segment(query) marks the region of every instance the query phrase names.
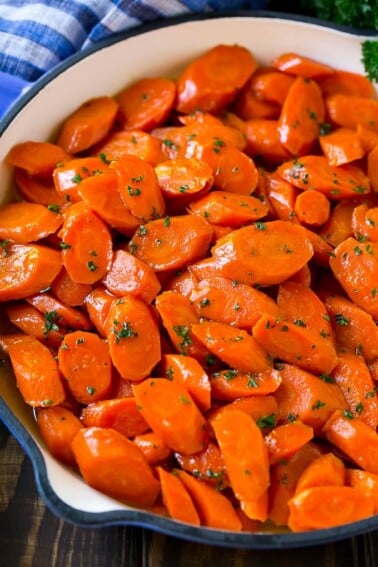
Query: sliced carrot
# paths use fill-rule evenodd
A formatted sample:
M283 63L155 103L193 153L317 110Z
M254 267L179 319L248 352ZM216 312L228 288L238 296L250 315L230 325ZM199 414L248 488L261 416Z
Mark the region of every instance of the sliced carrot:
M307 154L312 148L319 135L319 124L324 123L325 113L324 104L322 94L319 87L316 82L306 78L298 77L290 88L287 96L283 104L279 119L278 129L282 145L294 156L301 156Z
M196 278L190 273L188 269L175 271L173 277L168 280L164 287L165 290L175 291L179 293L185 297L189 297L190 293L194 289L197 282Z
M348 200L340 201L331 209L329 217L325 224L322 227L319 232L322 238L326 240L327 243L334 247L335 247L348 237L353 236L352 223L352 217L356 204L353 200L349 199Z
M59 272L62 265L60 252L43 245L35 244L21 245L23 244L12 244L3 240L0 256L0 301L5 301L25 298L36 293L50 286L50 285Z
M310 78L316 78L326 76L333 75L334 69L330 66L295 52L287 52L282 54L281 54L273 60L271 64L273 68L278 69L278 70L292 75Z
M75 331L66 334L58 352L59 369L67 381L68 388L77 401L83 404L87 404L105 399L109 395L112 377L111 370L111 362L108 347L104 340L100 338L96 334L85 331Z
M267 353L257 342L252 336L245 331L226 324L213 321L206 321L198 323L191 324L191 330L194 336L203 343L208 350L231 367L244 372L259 373L268 370L271 366Z
M64 122L57 138L57 144L70 153L75 154L86 150L103 139L107 135L114 123L118 109L118 105L114 99L108 96L103 96L92 99L86 102L71 114Z
M360 241L369 240L377 242L378 240L378 207L370 207L367 202L363 202L357 205L355 202L351 217L351 223L352 233L347 236L353 236Z
M8 153L6 157L6 162L15 167L20 168L30 175L47 176L51 174L54 169L59 163L69 160L69 154L58 145L47 142L33 141L26 141L14 145Z
M91 292L92 288L91 284L83 284L73 281L65 269L64 267L51 284L51 294L55 296L60 302L68 306L73 307L82 306L87 295Z
M43 205L35 203L19 202L0 205L0 240L9 240L21 244L25 244L42 239L56 232L60 226L63 220L61 215L53 212Z
M162 497L171 517L176 520L198 526L200 525L200 520L198 514L191 498L185 486L178 476L172 473L167 471L161 467L157 467L157 473L158 473L161 485Z
M91 322L84 312L78 309L64 304L47 293L42 293L29 296L26 300L43 314L46 322L46 330L57 330L56 327L61 327L70 329L91 330L92 326Z
M42 437L52 455L62 462L73 467L76 463L74 455L71 448L71 444L74 438L83 426L80 420L69 410L61 406L50 407L52 408L39 409L37 413L37 424Z
M120 114L124 129L138 129L144 131L149 131L165 122L169 115L174 103L176 94L176 86L173 80L162 77L154 77L139 80L128 86L119 93L116 98L119 105Z
M65 268L73 281L86 284L92 284L104 277L110 267L113 254L111 236L107 226L101 218L87 207L82 201L74 204L66 211L63 225L59 234L61 239L62 257L62 261Z
M273 369L258 373L246 372L242 372L232 369L227 370L223 370L213 373L210 381L212 398L216 400L229 401L237 400L239 398L247 398L251 396L263 396L275 392L281 384L282 380L278 371Z
M65 394L58 368L58 364L49 349L34 337L27 335L19 335L17 339L9 344L8 349L8 353L16 379L17 386L25 402L34 407L46 407L58 405L65 399Z
M365 153L356 130L348 128L337 128L332 132L319 138L320 146L330 165L335 166L342 165L362 158Z
M290 513L288 525L292 531L297 532L318 529L322 529L334 527L358 521L373 515L373 504L369 497L357 489L345 486L317 487L310 488L301 492L289 501Z
M72 442L72 447L79 469L87 484L98 490L115 498L137 506L146 507L154 503L160 491L160 485L140 450L134 443L118 432L110 428L89 427L81 429Z
M298 194L295 201L294 209L297 217L300 222L310 227L318 227L324 225L329 218L331 207L329 199L322 193L313 189L312 191L304 191Z
M61 206L66 202L65 198L56 191L55 186L51 177L46 179L29 175L25 170L16 167L14 171L15 183L18 191L24 200L33 203L49 206L53 210L59 211Z
M279 125L278 120L268 119L251 119L246 122L245 128L246 142L246 153L253 157L258 157L268 164L277 164L283 161L290 159L290 152L282 145L278 127Z
M138 229L133 236L129 244L129 250L153 269L158 272L168 270L175 270L183 268L187 265L204 257L210 246L212 231L211 225L202 217L198 215L183 215L162 218L152 221L146 226L144 230Z
M378 434L369 426L359 418L355 417L348 411L336 411L330 416L323 428L326 437L335 447L339 449L356 464L366 471L378 474Z
M364 493L368 495L374 504L374 513L378 513L378 475L364 471L356 469L347 469L346 472L347 484L362 491Z
M372 125L368 125L359 123L356 130L360 140L362 146L366 153L372 150L378 143L378 129Z
M377 146L371 150L368 154L367 159L367 174L371 184L371 190L377 193L378 191L378 175L377 171L378 167L378 152Z
M161 462L165 460L172 455L172 450L165 444L161 437L152 431L148 431L148 432L140 434L134 436L133 441L139 448L145 457L147 461L150 465L154 465Z
M313 279L313 274L308 264L307 264L292 276L286 281L292 281L306 286L309 287L312 285Z
M257 64L251 54L246 48L236 45L218 45L198 57L189 64L177 80L177 94L176 109L180 112L189 113L199 109L212 112L218 112L234 99L237 93L243 86L251 74L257 69Z
M96 148L97 152L109 162L118 158L123 154L129 154L138 156L154 166L163 161L165 157L161 147L161 142L149 133L139 130L134 129L130 130L123 130L114 132L102 143Z
M91 403L82 409L81 416L81 420L85 427L89 427L94 426L114 429L125 436L130 438L143 433L149 429L149 426L142 416L133 397L124 397L126 398L107 399Z
M300 195L299 190L290 183L286 181L275 172L266 172L263 177L264 191L265 192L274 216L281 220L297 222L295 207L297 198Z
M193 501L198 513L203 526L216 529L235 531L240 531L242 526L241 521L230 500L223 494L202 481L181 470L174 469L174 470L187 489Z
M340 94L361 97L374 98L374 88L372 83L365 75L344 70L336 69L333 74L328 76L318 77L317 81L321 89L325 96L335 94Z
M133 386L135 398L141 414L154 432L160 436L170 449L188 455L198 452L204 447L207 435L206 428L206 421L185 387L177 381L171 381L165 378L149 378Z
M114 300L110 307L107 318L106 325L107 336L111 358L114 365L118 370L122 377L135 381L139 381L148 376L161 357L161 347L159 330L156 318L150 306L141 300L129 295Z
M368 126L378 123L378 101L374 99L358 96L353 96L341 94L331 94L325 98L326 109L331 121L338 126L354 129L360 124Z
M76 202L81 200L79 189L80 184L86 179L94 176L96 178L109 170L108 166L99 156L91 157L75 158L57 165L53 172L53 179L55 188L58 194L68 202ZM104 179L106 183L107 178ZM97 179L94 183L96 185Z
M346 479L346 469L343 461L338 457L332 453L325 453L314 460L308 465L299 478L296 487L296 494L313 487L320 486L344 486Z
M57 325L52 321L47 320L42 313L31 305L25 302L18 302L8 306L6 311L10 322L27 335L31 335L45 344L54 348L58 348L64 337L64 333L60 331ZM56 317L50 317L51 320Z
M110 308L115 296L108 291L104 286L100 285L94 288L85 298L84 302L90 319L96 329L102 337L106 337L106 319Z
M295 421L280 425L276 427L265 435L264 440L268 450L269 461L270 465L275 464L282 460L290 457L314 437L313 428L305 424L300 421L296 420Z
M282 105L285 100L289 90L295 79L294 77L286 73L274 70L270 68L265 69L261 69L253 75L249 81L249 87L256 96L258 98L265 101L277 103Z
M200 479L221 491L229 485L229 481L227 477L224 460L218 444L214 441L210 440L204 449L197 453L191 455L187 455L176 452L175 457L181 468L187 472Z
M275 421L278 410L278 405L273 395L265 395L263 396L254 396L238 398L232 401L212 410L207 415L210 421L220 412L237 410L244 411L253 418L256 422L261 423L261 420L267 421L267 416L273 416Z
M301 369L297 367L282 363L280 372L282 377L282 382L275 394L279 409L279 418L283 421L298 419L307 425L313 428L316 436L319 432L335 410L343 410L347 409L347 404L344 397L337 385L327 380L327 375L323 379Z

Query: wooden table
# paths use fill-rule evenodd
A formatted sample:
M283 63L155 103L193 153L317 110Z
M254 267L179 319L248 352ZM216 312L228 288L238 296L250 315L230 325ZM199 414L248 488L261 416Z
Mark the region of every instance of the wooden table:
M17 442L0 422L0 565L8 567L202 567L297 567L375 567L378 563L378 532L332 544L295 550L267 551L234 550L185 542L144 529L128 527L112 527L100 529L79 528L64 522L50 513L37 493L31 463Z

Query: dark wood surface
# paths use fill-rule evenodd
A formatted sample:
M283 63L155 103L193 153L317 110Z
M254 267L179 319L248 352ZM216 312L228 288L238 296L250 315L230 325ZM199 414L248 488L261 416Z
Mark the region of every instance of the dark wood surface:
M99 529L80 528L64 522L49 512L38 494L30 461L17 442L0 422L0 565L6 567L187 567L347 567L376 567L378 563L378 532L332 544L301 549L256 551L238 550L208 546L186 542L139 528L123 527L114 527Z

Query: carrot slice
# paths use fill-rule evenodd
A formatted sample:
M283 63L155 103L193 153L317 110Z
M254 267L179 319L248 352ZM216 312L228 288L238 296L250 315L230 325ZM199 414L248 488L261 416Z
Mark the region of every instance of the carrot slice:
M269 461L270 465L275 464L282 460L290 457L314 437L313 428L305 424L300 421L296 420L295 421L280 425L276 427L265 435L264 440L268 450Z
M157 272L180 269L191 263L204 257L209 248L212 236L212 229L210 224L202 217L198 215L183 215L167 217L151 221L144 229L139 228L134 234L129 244L129 251Z
M8 352L17 382L17 386L25 402L34 407L39 407L54 406L60 404L65 398L65 394L61 379L59 374L58 365L53 355L48 348L35 338L27 335L19 335L17 339L8 345Z
M102 278L107 272L110 267L113 255L112 248L112 241L110 233L104 221L92 211L81 201L70 206L66 212L64 222L59 235L61 237L62 261L65 268L73 281L86 284L93 284Z
M321 148L327 159L329 164L335 166L342 165L360 159L364 156L365 152L361 144L359 136L355 130L347 128L337 128L332 132L319 138Z
M352 487L357 488L370 497L374 504L374 513L378 513L378 475L364 471L356 469L347 469L346 472L347 484Z
M218 444L214 441L210 440L206 447L196 454L186 455L176 452L174 457L182 469L205 482L211 486L220 490L222 490L229 485L229 481L227 477L224 460Z
M141 414L153 431L161 437L168 447L175 451L188 455L198 452L204 447L207 435L206 428L206 422L200 411L183 384L163 378L149 378L133 386L134 395Z
M234 104L235 110L242 119L246 121L277 119L280 113L281 105L275 102L262 100L254 91L251 87L252 82L248 81L243 89L242 88L237 97Z
M61 215L54 213L44 206L36 203L17 202L0 206L0 240L11 240L16 243L23 244L39 240L55 233L60 226L63 220Z
M126 398L107 399L91 403L82 409L81 416L81 420L85 427L89 427L94 426L114 429L125 436L130 438L143 433L149 429L149 426L142 416L133 397L124 397Z
M295 52L288 52L280 55L273 60L271 64L273 68L278 69L279 71L298 76L310 78L315 78L332 75L334 74L334 69L330 66Z
M6 157L6 162L15 167L20 168L30 175L46 176L50 175L57 164L67 161L70 155L58 145L47 142L31 141L26 141L14 145L8 153Z
M57 298L62 303L68 306L73 307L82 306L87 295L91 292L92 288L91 284L83 284L73 281L65 269L63 268L51 284L51 294Z
M346 469L342 460L332 453L325 453L312 461L303 472L299 478L296 487L295 493L298 494L304 490L317 486L344 486L346 479Z
M212 398L216 400L229 401L235 400L239 398L247 398L251 396L263 396L275 392L281 384L282 380L278 371L273 369L266 371L257 373L247 372L243 372L233 369L223 370L213 373L210 380Z
M98 490L115 498L137 506L146 507L154 503L160 491L160 485L140 450L134 443L118 432L110 428L89 427L81 429L72 442L72 447L79 469L87 484Z
M176 94L176 86L173 80L168 79L164 77L154 77L139 80L122 90L118 95L116 99L119 105L121 120L124 128L129 129L138 129L144 131L149 131L165 122L169 115L174 103Z
M249 87L255 95L258 98L265 101L274 102L282 105L285 100L289 90L295 79L294 77L288 74L268 68L264 69L259 69L251 78L249 81Z
M112 377L111 374L111 362L108 347L104 340L100 338L96 334L85 331L75 331L66 334L58 352L59 369L67 381L68 388L77 401L83 404L87 404L93 402L106 398L110 391Z
M278 410L278 405L273 395L265 395L263 396L254 396L238 398L217 408L212 409L207 415L210 421L219 413L225 411L229 411L238 410L243 411L252 417L256 422L260 423L269 421L268 417L275 421Z
M50 285L60 270L62 265L60 252L43 245L33 244L24 245L22 244L13 244L3 241L0 257L0 301L5 301L25 298L36 293L50 286Z
M265 172L262 179L263 190L266 195L268 202L274 216L281 220L290 221L294 223L298 222L295 208L297 199L300 193L299 190L290 183L286 181L275 172Z
M167 200L172 199L179 199L187 202L207 192L211 187L213 183L213 176L211 168L205 161L192 158L176 158L176 159L161 161L155 168L155 172L157 176L159 184L164 196Z
M102 156L108 162L117 159L123 154L129 154L138 156L154 166L165 159L160 140L148 133L140 130L133 129L131 130L123 130L114 132L102 143L96 149L98 154Z
M180 112L189 113L199 109L210 112L218 112L234 99L237 93L243 86L251 74L257 69L257 64L251 54L246 48L236 45L217 45L190 63L179 77L177 81L177 92L176 109Z
M39 409L37 413L37 424L42 437L52 455L62 462L70 466L76 466L76 461L71 446L73 439L83 426L80 420L72 412L65 408L60 406L56 406L51 408Z
M162 495L163 501L166 506L171 517L179 521L199 526L200 524L200 520L198 514L191 498L185 486L178 476L165 470L161 467L157 467L156 469L158 473L161 485Z
M108 165L98 156L94 157L75 158L57 165L53 172L53 180L57 193L68 202L76 202L81 200L79 189L80 184L86 179L94 176L96 178L109 170Z
M111 305L107 317L106 328L111 358L114 365L118 370L123 378L127 378L134 381L139 381L148 376L161 357L160 335L158 325L150 306L141 300L127 295L119 299L114 300Z
M363 202L359 204L354 203L354 206L351 217L351 224L352 232L347 236L353 236L360 241L369 240L378 242L378 207L370 207L367 202Z
M290 159L290 152L285 148L281 142L279 130L278 128L279 124L278 120L268 119L251 119L246 122L245 128L246 142L246 152L249 156L256 157L260 157L264 163L271 164L278 164L286 160Z
M318 77L317 81L324 95L341 94L351 96L374 98L374 87L371 81L365 76L361 74L338 69L336 69L333 74L328 76Z
M367 126L378 123L378 101L374 99L358 96L353 96L341 94L332 94L325 98L326 111L332 122L339 126L354 129L360 124Z
M64 334L60 331L55 323L46 319L42 313L31 305L25 302L18 302L8 306L6 312L10 322L24 333L32 336L39 340L43 343L54 348L58 348L64 337Z
M148 432L140 434L134 436L133 441L139 448L145 457L147 461L150 465L154 465L161 462L166 460L172 453L171 449L165 444L161 437L152 431L148 431Z
M59 211L61 206L66 202L65 198L56 191L54 183L50 177L46 179L29 175L25 170L16 167L14 171L15 183L18 191L24 200L29 202L47 206L54 211Z
M87 101L76 110L65 120L57 138L57 144L70 153L74 154L79 153L89 148L100 141L107 135L114 123L118 109L118 105L112 97L106 96L102 96Z
M85 298L84 302L90 319L101 336L106 337L106 320L110 307L115 296L109 292L101 285L94 288Z
M329 244L334 247L335 247L348 237L353 236L352 223L352 217L356 204L352 199L337 202L330 212L329 218L319 231L320 236Z
M312 191L304 191L297 195L294 208L296 216L300 222L310 227L318 227L324 225L329 218L331 207L329 199L322 193L313 189Z
M371 184L371 188L375 193L378 192L378 176L377 172L378 166L378 152L377 147L374 147L369 153L367 157L367 174Z
M83 312L78 309L65 305L47 293L41 293L30 296L26 300L43 314L46 322L46 330L48 331L60 326L71 329L89 330L93 327L89 319Z

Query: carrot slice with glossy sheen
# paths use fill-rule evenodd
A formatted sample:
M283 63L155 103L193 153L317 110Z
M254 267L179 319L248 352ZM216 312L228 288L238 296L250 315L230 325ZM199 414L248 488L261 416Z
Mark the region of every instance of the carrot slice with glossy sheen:
M307 226L316 228L325 224L329 218L331 207L329 199L321 192L314 190L312 191L303 191L296 197L294 209L296 215L299 221Z
M374 99L358 96L353 96L341 94L334 94L326 97L325 102L327 112L332 122L339 126L355 129L359 123L367 126L378 123L378 101Z
M49 210L47 207L36 203L16 202L0 206L0 239L4 241L8 239L20 244L26 244L30 242L37 241L50 235L55 233L63 222L62 216Z
M46 322L46 328L48 329L55 326L60 326L71 329L90 330L92 326L91 322L85 313L84 313L79 309L68 306L62 303L58 300L47 293L42 293L33 295L27 298L27 301L37 309L44 315Z
M156 468L160 481L163 501L165 504L171 517L179 521L199 526L200 524L200 520L198 514L191 498L185 486L178 476L172 473L167 471L161 467Z
M154 432L148 430L148 432L136 435L133 437L133 441L139 448L145 457L147 461L150 465L154 465L161 462L166 460L172 454L172 450L165 444L161 437Z
M6 162L18 168L21 168L30 175L46 176L52 173L57 164L69 160L69 154L58 145L47 142L31 141L27 141L14 145L8 153L6 157Z
M321 89L325 96L335 94L341 94L351 96L374 98L374 87L371 81L364 75L357 73L350 72L345 70L336 69L333 74L328 76L318 77L317 81Z
M102 219L82 202L71 205L65 214L64 222L59 235L61 237L62 261L65 268L73 281L77 281L79 283L90 284L94 283L101 279L107 272L111 264L113 254L112 247L112 240L108 227Z
M290 457L314 437L313 428L297 420L276 427L265 435L264 440L268 450L269 461L270 465L278 463L281 459L286 459Z
M346 472L347 484L352 487L357 488L370 497L374 504L374 512L378 514L378 475L364 471L356 469L347 469Z
M327 159L329 164L334 166L341 165L360 159L364 156L365 152L361 144L359 136L355 130L347 128L337 128L332 132L319 138L321 148Z
M166 199L179 199L187 201L206 193L211 187L213 183L213 175L210 166L204 161L193 158L177 158L170 160L165 160L158 164L155 169L159 184Z
M135 155L143 159L152 165L156 165L165 159L165 154L163 153L160 140L148 133L140 130L133 129L131 130L123 130L114 132L102 143L96 147L97 153L109 162L118 158L123 154L128 154Z
M211 392L212 398L216 400L231 401L241 398L245 399L251 396L264 396L272 393L276 391L280 385L282 381L279 371L272 369L262 372L243 372L233 369L228 369L213 373L210 378Z
M64 337L64 333L60 331L57 325L53 322L46 319L42 313L31 305L25 302L18 302L8 306L6 312L10 322L24 333L32 336L39 340L43 343L54 348L58 348Z
M180 112L189 113L199 109L215 113L221 110L234 99L239 89L245 84L249 77L257 69L257 64L251 54L246 48L236 45L217 45L190 63L179 77L177 81L177 94L176 109Z
M245 129L246 141L246 153L252 157L260 157L264 163L271 164L277 164L290 158L290 152L282 145L278 127L279 125L278 120L268 119L251 119L246 121Z
M207 415L210 421L219 413L226 411L238 410L243 411L252 417L257 422L260 420L266 420L267 416L273 416L275 421L278 411L278 406L274 396L272 395L266 395L262 396L254 396L237 398L229 403L226 403L217 408L212 409Z
M210 224L203 218L198 215L182 215L180 216L173 216L155 220L148 223L144 230L138 229L133 236L129 244L129 250L138 258L143 261L157 272L180 269L193 262L205 256L209 248L212 236L212 229Z
M277 71L270 68L260 68L251 78L249 82L250 88L256 97L265 101L274 102L282 105L295 78L284 72Z
M51 294L55 297L62 303L70 307L77 307L83 305L85 297L91 292L92 288L91 284L83 284L73 281L68 274L64 267L51 284Z
M346 200L337 202L330 212L329 219L322 227L319 232L320 235L326 242L335 247L348 237L353 236L352 223L352 217L356 204L353 200Z
M191 455L185 455L181 453L175 452L175 459L183 470L202 480L211 486L221 490L229 485L229 481L227 477L224 460L218 444L215 440L210 439L205 448L199 452Z
M16 379L18 388L25 402L34 407L39 407L54 406L60 404L65 398L65 394L62 382L59 374L58 365L53 355L48 348L35 338L28 335L19 335L17 339L8 345L8 352Z
M105 398L109 395L112 377L111 374L111 362L108 347L104 340L100 338L96 334L85 331L75 331L66 334L58 352L59 369L67 381L68 387L75 398L82 404L86 404L100 400Z
M90 157L76 158L72 159L57 165L53 172L53 180L57 193L68 202L76 202L82 200L79 191L79 186L83 180L89 177L101 175L109 170L108 165L98 156Z
M120 114L124 129L137 129L145 131L149 131L165 122L169 115L174 103L176 94L176 86L174 81L164 77L155 77L151 78L145 78L137 81L120 92L116 99L119 105Z
M79 469L87 484L115 498L137 506L146 507L154 503L160 491L160 485L140 450L134 443L118 432L110 428L89 427L81 429L72 442L72 447Z
M70 153L75 154L86 150L103 139L109 132L115 120L118 109L118 105L112 97L106 96L102 96L87 101L71 114L64 122L57 139L57 144Z
M52 408L39 409L37 416L37 425L43 439L52 455L62 462L70 466L76 466L75 458L71 448L71 444L74 438L83 426L79 418L75 416L72 412L65 408L60 406L50 407Z
M298 494L304 490L317 486L344 486L346 482L346 470L344 462L338 457L332 453L326 453L318 457L310 463L306 469L302 473L298 480L295 493Z
M124 397L126 398L107 399L91 403L82 409L81 416L82 423L87 427L95 426L115 429L127 437L131 438L147 431L149 426L142 416L133 397Z
M110 308L115 297L115 296L108 291L104 286L98 285L85 297L84 302L89 317L97 331L102 337L106 337L107 333L106 328L106 319Z
M106 328L111 358L122 377L135 381L139 381L148 376L161 357L160 336L158 324L150 306L141 300L127 295L112 302L107 318Z
M33 244L12 244L5 241L2 247L0 258L0 301L5 301L25 298L36 293L50 286L52 282L61 269L62 264L60 252L43 245Z
M295 52L286 52L275 58L272 63L272 67L279 70L279 71L294 75L310 78L317 78L319 77L333 75L334 69L330 66Z
M66 202L65 198L57 192L51 177L46 179L30 175L24 170L16 167L14 171L15 183L18 191L24 200L33 203L49 206L51 211L59 211L61 206L65 204Z
M149 378L133 386L134 395L141 414L154 432L158 434L172 450L188 455L202 450L206 442L207 435L205 419L183 384L163 378Z

